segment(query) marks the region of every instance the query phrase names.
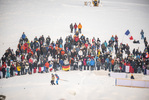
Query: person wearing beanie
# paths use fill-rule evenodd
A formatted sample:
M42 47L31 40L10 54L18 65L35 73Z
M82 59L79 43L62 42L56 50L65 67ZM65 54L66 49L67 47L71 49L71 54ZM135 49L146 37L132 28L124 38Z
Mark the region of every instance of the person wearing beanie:
M135 79L132 73L130 78L132 79Z
M51 76L51 85L55 85L54 80L55 82L55 78L54 74L51 74L52 78Z

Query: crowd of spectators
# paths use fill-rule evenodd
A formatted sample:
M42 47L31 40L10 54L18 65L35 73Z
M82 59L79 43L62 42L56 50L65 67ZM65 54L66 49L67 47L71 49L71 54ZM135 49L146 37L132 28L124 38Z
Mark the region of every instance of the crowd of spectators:
M86 70L106 70L113 71L126 72L125 70L127 65L131 66L134 70L131 72L138 73L142 73L146 74L146 70L149 69L149 45L147 41L146 37L143 38L145 46L144 51L142 52L137 49L134 48L131 52L128 44L119 43L118 36L116 35L112 35L110 39L107 41L101 42L101 40L97 37L89 38L84 36L81 32L82 25L78 27L80 27L77 32L76 22L75 25L70 25L71 30L71 35L69 35L64 39L60 38L55 41L56 42L52 41L51 40L50 36L46 37L46 38L42 35L38 38L37 36L31 41L30 42L24 32L23 33L21 37L17 46L17 50L15 51L14 51L10 48L8 48L2 57L0 61L0 77L1 75L4 79L5 78L11 77L15 75L22 75L36 73L43 73L48 72L53 70L55 71L62 70L62 66L70 64L70 71L73 70L81 70L79 71ZM126 54L127 56L125 57L122 55ZM73 30L74 28L74 33L72 36Z

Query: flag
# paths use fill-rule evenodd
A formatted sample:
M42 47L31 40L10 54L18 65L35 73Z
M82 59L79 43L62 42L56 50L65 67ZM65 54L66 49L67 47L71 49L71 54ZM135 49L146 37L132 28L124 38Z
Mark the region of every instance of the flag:
M128 30L125 32L126 33L124 34L128 36L130 33L130 31Z
M130 36L130 31L128 29L125 33L125 35L129 36L129 39L132 40L133 40L133 36L131 34Z
M66 71L70 70L70 65L63 65L62 68L62 70Z
M132 35L131 37L129 37L130 40L134 40L133 39Z

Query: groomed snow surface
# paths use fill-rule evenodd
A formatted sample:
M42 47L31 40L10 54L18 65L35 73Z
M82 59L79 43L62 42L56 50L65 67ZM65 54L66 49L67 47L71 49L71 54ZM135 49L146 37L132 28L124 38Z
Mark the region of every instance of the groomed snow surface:
M6 95L6 100L57 100L120 100L118 99L125 100L148 100L149 96L148 94L149 90L148 88L139 88L121 87L115 86L115 79L111 77L108 76L108 72L103 70L99 70L101 71L69 71L67 72L63 71L53 72L58 74L61 80L59 80L59 85L50 85L51 77L51 72L49 73L38 73L31 75L16 76L8 79L1 79L0 82L0 94ZM134 75L135 79L138 75L141 77L143 76L144 77L140 79L149 79L149 77L141 74L137 74L137 75Z
M102 7L88 7L84 6L84 1L88 0L33 0L0 0L0 56L1 58L5 51L9 46L15 51L17 47L18 42L23 32L24 32L31 41L35 36L39 37L43 34L46 38L49 34L54 41L58 38L62 37L63 39L67 36L71 34L69 27L70 23L77 23L77 25L80 21L83 27L82 32L85 36L90 38L95 37L99 37L103 43L106 39L108 41L112 35L117 35L119 39L119 43L121 42L129 44L131 50L134 48L138 48L143 51L144 47L143 41L140 35L141 29L143 29L149 42L149 19L148 21L149 15L149 0L102 0ZM143 88L139 88L119 87L115 86L115 79L108 76L108 72L104 71L95 72L87 71L71 71L67 72L61 71L57 72L61 79L68 80L64 81L60 80L58 86L51 86L50 83L51 77L51 73L47 73L41 74L38 73L31 75L16 76L8 79L0 79L0 94L6 95L6 100L149 100L149 89ZM138 45L132 43L127 36L124 35L124 34L128 28L131 34L136 40L140 40L140 44ZM142 79L149 79L149 77L141 74ZM107 73L104 76L103 73Z

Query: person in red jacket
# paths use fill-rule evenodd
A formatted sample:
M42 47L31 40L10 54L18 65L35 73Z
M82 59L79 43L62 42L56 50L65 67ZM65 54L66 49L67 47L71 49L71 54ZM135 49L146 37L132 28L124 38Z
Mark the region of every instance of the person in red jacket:
M75 22L74 29L75 34L76 33L77 27L78 27L76 23Z
M1 78L2 67L0 65L0 80Z
M1 69L3 76L3 78L5 78L6 72L6 68L7 66L5 61L4 64L2 66L2 71Z
M47 74L48 70L50 64L47 62L45 63L46 71Z
M3 65L2 64L2 69L3 67L6 68L7 66L5 61Z
M28 46L27 41L25 44L24 42L25 52L26 54L27 52Z

